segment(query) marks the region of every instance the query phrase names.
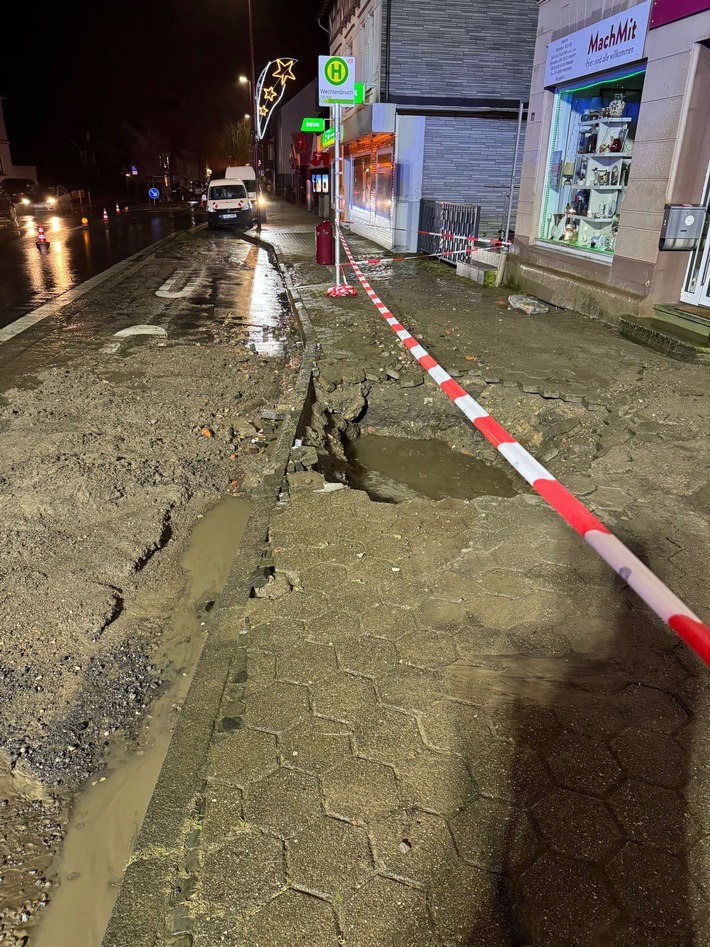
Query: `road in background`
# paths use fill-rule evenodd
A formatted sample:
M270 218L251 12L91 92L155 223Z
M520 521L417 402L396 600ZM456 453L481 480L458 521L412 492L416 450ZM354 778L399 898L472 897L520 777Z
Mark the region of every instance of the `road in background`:
M82 209L62 216L18 216L17 225L7 224L0 228L0 328L5 326L119 262L175 232L192 228L202 221L202 214L194 204L172 209L138 209L117 213L114 206L107 208L108 220L103 220L103 208ZM42 252L37 245L39 224L44 227L48 250ZM84 215L89 223L82 225Z

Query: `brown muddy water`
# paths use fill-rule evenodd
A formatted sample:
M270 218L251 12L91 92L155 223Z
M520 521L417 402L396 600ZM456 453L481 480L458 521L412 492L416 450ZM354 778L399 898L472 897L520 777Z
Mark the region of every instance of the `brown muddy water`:
M186 695L206 637L205 603L212 602L223 589L251 510L250 503L244 499L227 497L199 520L181 563L188 579L168 627L161 653L156 659L165 667L165 678L172 682L164 694L154 702L136 751L117 741L110 751L104 773L94 778L74 801L72 814L57 866L60 883L30 941L31 947L99 947L127 864L168 748L177 708Z
M350 465L346 474L350 487L366 491L372 499L384 502L397 503L419 496L437 500L448 498L471 499L481 496L512 497L519 492L517 485L506 470L474 457L451 449L444 442L434 439L423 439L365 434L346 444L346 452Z

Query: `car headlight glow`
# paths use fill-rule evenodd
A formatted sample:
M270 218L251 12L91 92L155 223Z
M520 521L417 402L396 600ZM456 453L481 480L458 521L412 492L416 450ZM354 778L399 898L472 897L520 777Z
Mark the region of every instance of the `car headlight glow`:
M55 198L51 197L48 197L47 199L47 203L50 204L54 204L55 202Z

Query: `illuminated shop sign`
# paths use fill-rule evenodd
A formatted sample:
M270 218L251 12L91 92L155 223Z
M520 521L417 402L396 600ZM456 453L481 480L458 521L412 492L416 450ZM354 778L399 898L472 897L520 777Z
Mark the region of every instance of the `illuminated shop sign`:
M617 15L589 25L583 29L550 43L548 47L545 76L545 87L555 86L573 79L614 68L642 59L651 4L651 0L641 3Z

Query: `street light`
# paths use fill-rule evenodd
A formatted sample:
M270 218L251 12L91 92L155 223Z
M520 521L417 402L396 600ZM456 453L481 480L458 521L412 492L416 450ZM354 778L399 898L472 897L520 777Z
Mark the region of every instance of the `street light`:
M254 47L252 7L251 0L248 0L248 20L250 47L250 65L251 77L247 80L249 87L252 115L253 151L253 167L255 175L255 196L257 207L257 229L261 230L261 219L259 182L257 123L257 106L255 98L256 81ZM245 78L240 76L239 81Z

